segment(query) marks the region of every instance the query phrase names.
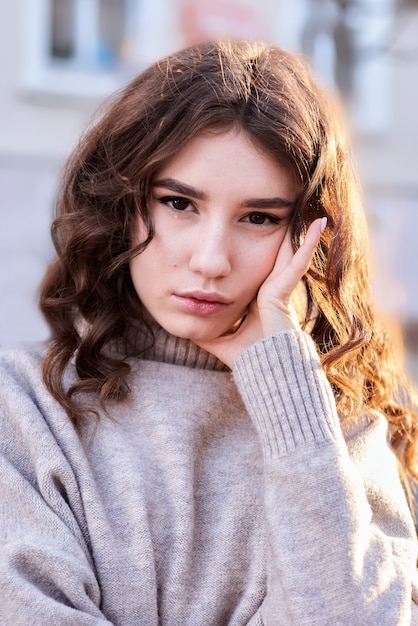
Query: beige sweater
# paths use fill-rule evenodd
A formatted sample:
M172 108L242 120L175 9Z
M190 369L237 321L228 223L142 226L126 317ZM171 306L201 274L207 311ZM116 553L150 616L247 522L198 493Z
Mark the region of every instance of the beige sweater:
M386 442L386 420L371 414L343 437L329 386L309 337L299 332L280 333L257 343L238 357L233 375L212 357L192 344L156 329L156 343L145 359L133 359L128 400L109 406L113 421L104 416L90 447L88 431L80 440L60 406L46 392L40 378L40 354L16 351L1 356L0 457L0 624L13 626L84 625L157 626L255 625L388 626L418 624L416 576L417 545L414 528L398 477L395 459ZM68 383L75 377L70 369Z

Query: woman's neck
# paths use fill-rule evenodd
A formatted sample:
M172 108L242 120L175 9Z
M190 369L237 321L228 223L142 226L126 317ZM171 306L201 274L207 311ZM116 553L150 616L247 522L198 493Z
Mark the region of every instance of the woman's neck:
M148 325L138 321L133 321L126 338L117 340L112 349L123 355L140 357L146 360L157 361L185 366L198 369L204 369L220 371L228 371L228 367L214 356L196 345L190 340L177 337L170 334L155 322Z

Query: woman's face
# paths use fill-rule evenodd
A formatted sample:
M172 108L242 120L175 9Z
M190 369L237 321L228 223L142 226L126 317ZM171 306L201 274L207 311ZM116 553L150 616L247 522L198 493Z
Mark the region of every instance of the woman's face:
M130 271L135 289L146 310L161 326L174 335L196 341L210 340L227 332L244 314L249 304L256 296L260 286L272 270L279 249L287 232L289 221L297 195L297 190L288 171L254 146L245 132L230 131L220 135L202 135L192 139L158 174L153 182L150 210L156 233L146 249L130 262ZM135 246L146 238L146 228L139 220L132 242Z

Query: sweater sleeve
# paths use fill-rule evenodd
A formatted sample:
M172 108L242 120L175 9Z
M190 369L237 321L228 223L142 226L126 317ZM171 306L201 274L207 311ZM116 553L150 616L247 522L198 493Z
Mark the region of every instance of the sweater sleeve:
M307 626L352 625L405 626L418 623L416 562L417 545L414 527L398 475L396 459L387 442L387 422L381 415L366 416L343 437L332 393L310 336L298 331L286 331L264 339L240 354L235 363L234 378L259 435L265 462L265 483L264 502L267 545L267 594L258 616L265 625Z
M22 380L2 369L0 375L1 394L0 409L0 489L1 497L0 520L0 624L7 626L58 624L62 626L86 626L110 624L100 610L101 595L88 545L88 534L83 520L83 505L74 473L46 423L42 418L36 400Z

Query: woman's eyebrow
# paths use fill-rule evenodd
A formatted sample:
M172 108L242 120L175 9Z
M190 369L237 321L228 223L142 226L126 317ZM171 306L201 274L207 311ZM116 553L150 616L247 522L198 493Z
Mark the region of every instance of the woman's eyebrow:
M269 209L275 209L288 208L293 206L296 202L280 197L273 197L269 198L255 198L249 199L244 201L241 206L244 208Z
M209 198L204 192L175 179L169 178L157 179L153 184L154 187L162 187L175 193L205 201ZM241 203L241 208L268 209L275 209L288 208L294 205L294 202L282 197L272 197L270 198L252 198L245 200Z
M204 192L200 191L193 187L179 181L175 179L167 178L156 180L153 184L154 187L162 187L174 192L187 196L201 200L208 200L207 196Z

